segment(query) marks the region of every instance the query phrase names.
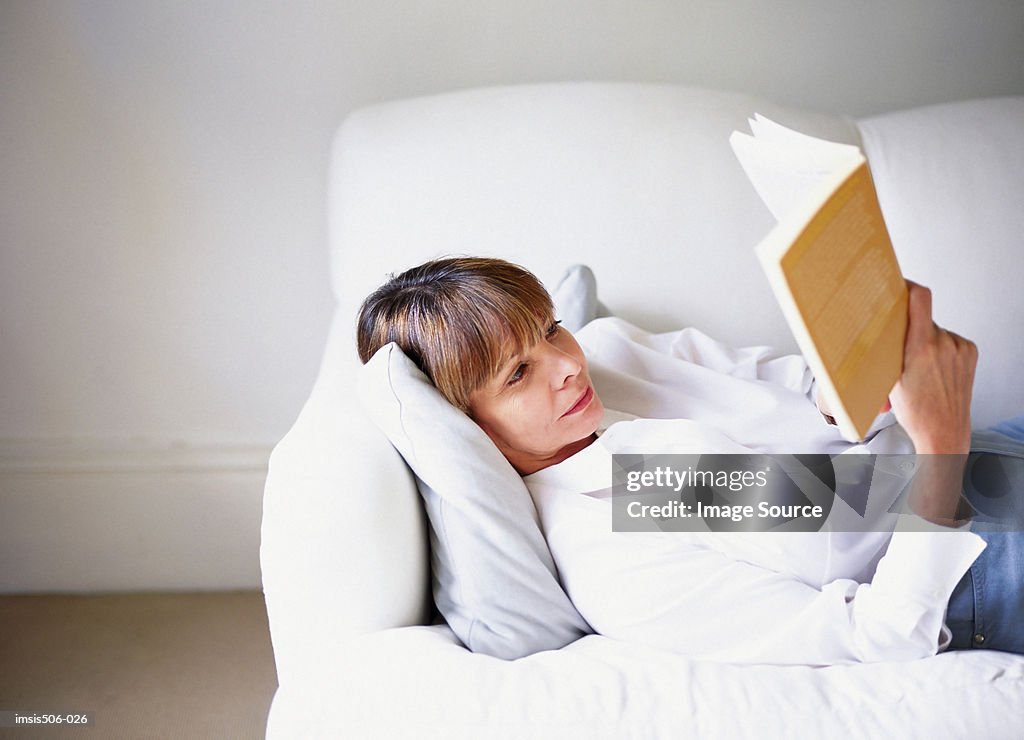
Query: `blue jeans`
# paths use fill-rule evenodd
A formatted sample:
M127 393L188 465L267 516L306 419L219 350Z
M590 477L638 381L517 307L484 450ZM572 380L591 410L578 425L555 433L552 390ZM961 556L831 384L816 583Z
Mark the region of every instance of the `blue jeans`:
M1013 522L1007 527L986 523L983 516L977 517L972 528L988 545L958 584L949 601L946 622L952 632L951 649L983 648L1024 654L1024 529L1021 525L1021 513L1024 508L1024 415L974 434L966 479L970 480L973 473L984 484L977 486L965 485L965 494L977 510L1003 507L1002 520Z

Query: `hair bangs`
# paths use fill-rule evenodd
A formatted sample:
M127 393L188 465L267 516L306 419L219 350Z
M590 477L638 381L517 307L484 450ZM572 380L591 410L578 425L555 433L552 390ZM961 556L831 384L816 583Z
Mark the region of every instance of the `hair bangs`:
M541 340L554 317L551 298L538 279L528 270L503 260L493 258L455 257L430 261L394 277L363 301L358 320L357 342L360 358L364 363L385 343L395 341L448 400L463 410L469 409L469 395L489 382L512 361L521 356Z
M553 307L545 290L531 290L531 286L517 285L518 290L488 291L470 291L462 295L465 302L447 315L453 320L447 331L437 334L445 346L439 348L444 359L440 365L452 372L451 385L448 379L434 378L435 384L447 386L447 394L462 409L468 408L470 394L489 382L518 357L522 356L542 338L548 326L553 320Z

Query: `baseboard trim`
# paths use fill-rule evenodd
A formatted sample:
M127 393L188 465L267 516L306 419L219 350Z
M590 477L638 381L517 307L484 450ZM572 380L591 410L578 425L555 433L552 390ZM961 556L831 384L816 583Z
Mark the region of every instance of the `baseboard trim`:
M123 442L5 439L0 444L0 593L83 592L249 589L261 586L258 557L263 486L271 447L267 445L194 445Z
M271 448L269 445L188 445L180 443L161 445L143 442L118 442L87 440L0 439L0 475L15 474L87 474L219 471L265 471Z

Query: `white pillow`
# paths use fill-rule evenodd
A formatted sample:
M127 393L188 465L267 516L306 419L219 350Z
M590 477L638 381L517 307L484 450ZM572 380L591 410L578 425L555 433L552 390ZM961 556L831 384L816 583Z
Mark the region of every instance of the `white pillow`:
M414 471L431 525L433 588L436 605L454 632L469 649L508 660L563 646L592 631L574 607L558 581L554 562L539 527L536 511L522 479L486 435L471 419L446 401L427 378L393 342L381 348L360 371L360 396L367 411Z

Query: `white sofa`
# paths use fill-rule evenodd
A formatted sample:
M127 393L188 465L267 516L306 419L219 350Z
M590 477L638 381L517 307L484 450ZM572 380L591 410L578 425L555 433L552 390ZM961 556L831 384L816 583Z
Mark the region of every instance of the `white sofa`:
M936 321L976 340L981 352L974 409L976 426L1024 411L1024 289L1024 97L981 100L911 110L859 120L793 110L753 97L674 86L583 83L484 89L390 103L358 111L342 125L333 148L329 197L332 283L338 306L318 379L294 426L273 452L265 496L261 554L264 586L280 686L268 722L268 737L582 737L887 736L1019 737L1024 710L1024 658L988 651L949 653L916 662L819 668L715 665L589 635L565 648L509 662L470 652L432 618L426 521L413 479L397 453L365 417L355 390L354 313L360 301L392 272L442 254L495 254L530 267L549 285L572 263L587 263L596 273L602 301L617 315L657 330L693 325L729 343L795 347L751 250L772 222L728 148L728 135L756 111L807 133L860 144L868 156L904 274L934 288Z

